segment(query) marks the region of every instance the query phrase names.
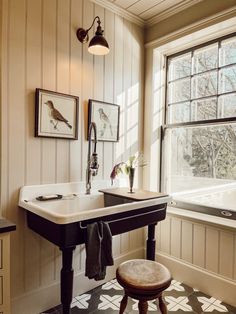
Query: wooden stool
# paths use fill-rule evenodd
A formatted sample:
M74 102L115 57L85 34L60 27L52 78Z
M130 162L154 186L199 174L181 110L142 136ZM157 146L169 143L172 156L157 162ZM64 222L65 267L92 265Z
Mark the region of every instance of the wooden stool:
M162 314L167 314L167 309L162 297L162 292L169 287L172 279L169 271L166 267L161 264L154 261L147 260L141 259L133 259L135 260L130 260L123 263L119 266L116 272L116 276L118 283L125 289L125 294L121 302L120 307L120 314L124 313L127 303L129 297L139 300L139 304L138 305L140 314L146 314L148 309L148 305L147 301L159 298L159 307Z

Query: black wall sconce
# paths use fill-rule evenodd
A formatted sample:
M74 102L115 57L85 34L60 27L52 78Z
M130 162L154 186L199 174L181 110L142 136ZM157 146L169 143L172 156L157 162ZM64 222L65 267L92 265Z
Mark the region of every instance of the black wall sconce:
M90 28L86 30L82 28L78 29L76 34L78 39L81 43L87 43L89 39L88 33L93 26L95 22L96 18L98 24L97 29L95 35L91 40L88 47L88 51L92 54L97 55L105 55L109 53L109 46L106 40L103 35L104 30L103 29L102 31L100 18L97 15L94 19Z

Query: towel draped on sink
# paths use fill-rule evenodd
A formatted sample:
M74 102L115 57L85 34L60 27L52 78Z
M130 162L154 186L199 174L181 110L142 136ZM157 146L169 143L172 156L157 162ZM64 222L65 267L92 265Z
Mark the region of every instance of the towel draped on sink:
M86 250L86 257L85 274L89 279L102 280L106 277L106 266L113 266L114 262L112 254L112 235L108 223L104 222L95 222L87 225L87 231L85 244Z

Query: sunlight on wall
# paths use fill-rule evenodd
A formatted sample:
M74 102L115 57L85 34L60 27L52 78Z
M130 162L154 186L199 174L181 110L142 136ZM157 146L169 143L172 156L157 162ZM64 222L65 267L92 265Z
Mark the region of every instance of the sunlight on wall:
M123 160L127 160L130 155L138 152L138 142L139 120L139 83L134 84L136 85L131 86L128 90L123 92L117 96L117 102L120 106L120 139L116 146L116 160L119 161Z

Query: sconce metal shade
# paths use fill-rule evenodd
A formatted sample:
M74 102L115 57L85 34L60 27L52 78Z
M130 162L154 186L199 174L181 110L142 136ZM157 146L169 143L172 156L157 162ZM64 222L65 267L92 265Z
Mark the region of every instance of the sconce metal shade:
M106 40L103 35L103 31L100 25L101 23L100 19L97 15L94 19L92 24L90 28L86 30L82 28L80 28L78 29L76 34L78 39L81 43L85 43L88 42L89 39L88 34L89 31L92 27L96 19L98 24L97 29L95 35L91 40L89 44L88 50L91 54L98 55L105 55L109 53L109 46Z
M91 40L89 44L88 50L91 54L98 55L105 55L109 53L109 46L104 36L99 34L100 35L95 35Z

